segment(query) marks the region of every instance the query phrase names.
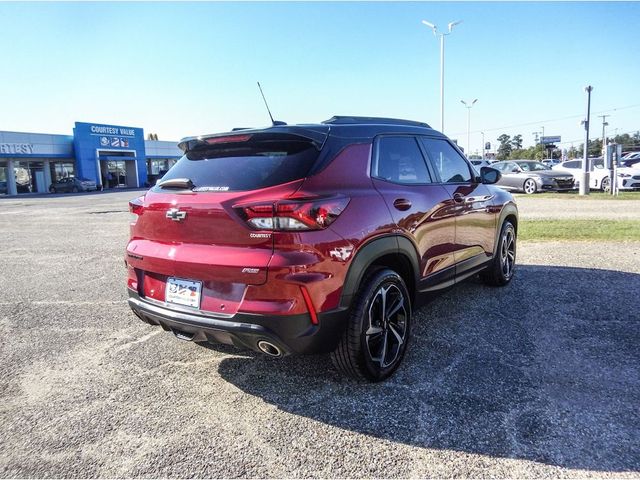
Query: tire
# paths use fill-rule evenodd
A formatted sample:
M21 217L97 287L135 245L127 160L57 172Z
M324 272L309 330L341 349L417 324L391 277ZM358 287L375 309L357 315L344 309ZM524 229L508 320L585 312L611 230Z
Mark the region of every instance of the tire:
M356 379L374 382L382 381L394 373L402 362L410 338L411 316L411 300L403 279L395 271L388 269L382 269L371 272L364 279L355 297L347 327L336 349L331 355L332 361L336 368L344 374ZM386 309L387 315L382 315L382 308Z
M516 252L516 232L512 222L505 221L501 229L498 243L497 253L489 266L481 274L481 278L488 284L494 286L503 286L508 284L513 277L515 268Z
M54 194L58 192L57 191L55 187L51 186L49 190L49 192Z
M523 186L523 191L527 194L535 194L537 191L537 186L535 180L529 178L524 181Z
M600 185L600 189L604 192L609 192L611 188L611 183L609 177L604 177L606 178L603 178Z
M71 191L73 193L78 193L79 191L79 189L78 188L74 186Z

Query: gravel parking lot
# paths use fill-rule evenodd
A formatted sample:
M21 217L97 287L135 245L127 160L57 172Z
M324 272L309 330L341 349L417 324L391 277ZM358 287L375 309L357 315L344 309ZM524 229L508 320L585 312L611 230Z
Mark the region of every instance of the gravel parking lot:
M0 307L0 477L599 477L637 478L640 474L640 363L639 342L640 242L612 243L564 242L520 242L516 278L506 289L491 289L472 279L437 298L417 312L411 348L400 371L388 382L373 385L354 383L337 375L326 356L274 359L225 347L204 348L142 323L128 309L124 284L123 251L128 233L127 201L137 193L131 192L1 199ZM566 204L568 200L519 197L522 218L563 218L568 210L592 218L640 218L640 200Z

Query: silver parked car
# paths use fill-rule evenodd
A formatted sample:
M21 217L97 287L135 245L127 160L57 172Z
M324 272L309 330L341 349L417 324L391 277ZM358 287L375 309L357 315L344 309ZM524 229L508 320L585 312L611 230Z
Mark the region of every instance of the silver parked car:
M574 178L572 174L552 170L547 166L539 162L530 160L513 160L498 162L491 166L501 172L502 176L496 185L507 190L520 191L529 194L533 194L540 191L567 191L576 188L574 184Z

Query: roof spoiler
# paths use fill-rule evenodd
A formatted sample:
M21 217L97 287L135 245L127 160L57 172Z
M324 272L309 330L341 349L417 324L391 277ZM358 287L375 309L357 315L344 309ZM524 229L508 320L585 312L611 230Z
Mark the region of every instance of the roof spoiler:
M342 125L357 124L389 125L401 125L431 128L427 123L415 121L391 118L381 117L350 116L333 116L333 117L322 122L324 124Z
M300 137L312 142L316 148L321 149L329 134L330 127L320 128L315 129L311 128L289 127L281 125L262 129L235 129L231 132L222 133L192 137L187 137L183 139L178 143L178 147L185 153L193 150L199 147L214 144L211 140L222 137L232 137L236 136L243 137L262 137L270 135L283 135Z

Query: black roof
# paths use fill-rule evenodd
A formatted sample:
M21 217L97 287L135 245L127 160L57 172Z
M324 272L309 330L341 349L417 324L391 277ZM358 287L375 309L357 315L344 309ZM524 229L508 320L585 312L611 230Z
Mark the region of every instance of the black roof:
M329 136L350 139L354 141L365 141L371 139L377 135L398 133L415 134L427 134L445 137L431 128L428 124L414 121L379 117L335 116L330 119L318 124L277 125L261 128L243 128L235 129L231 132L227 132L183 138L178 145L185 152L201 145L206 139L230 135L263 134L291 134L301 136L310 140L320 147Z

